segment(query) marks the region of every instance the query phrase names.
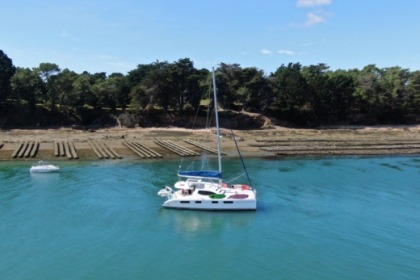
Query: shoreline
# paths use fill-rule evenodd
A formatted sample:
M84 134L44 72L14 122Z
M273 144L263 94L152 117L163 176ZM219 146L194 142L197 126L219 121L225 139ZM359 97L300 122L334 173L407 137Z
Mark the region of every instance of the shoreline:
M214 146L212 139L214 135L211 129L159 128L128 128L114 127L86 131L69 128L37 129L20 129L0 130L0 161L33 160L96 160L100 159L94 145L99 149L114 151L121 158L149 158L143 157L132 149L134 145L138 145L159 155L163 158L178 158L182 156L162 146L160 142L169 142L199 155L203 149L198 144L208 147ZM280 127L256 130L234 130L233 132L241 153L245 157L263 157L278 158L291 156L368 155L415 155L420 154L420 125L409 126L331 127L316 129L303 129ZM238 157L234 141L232 141L231 130L221 129L222 141L222 148L227 157ZM57 157L54 153L57 143L69 143L68 149L73 145L79 159L70 158L62 155ZM24 142L28 144L26 154L29 156L11 157ZM29 150L34 145L38 145L37 151L31 157ZM192 140L193 144L184 140ZM102 157L111 160L111 158Z

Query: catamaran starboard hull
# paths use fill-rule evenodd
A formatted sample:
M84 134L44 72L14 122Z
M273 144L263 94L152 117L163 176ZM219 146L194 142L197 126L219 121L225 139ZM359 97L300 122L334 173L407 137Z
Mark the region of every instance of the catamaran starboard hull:
M164 202L163 207L168 208L190 210L208 210L215 211L213 210L226 211L255 211L257 207L255 200L246 201L240 200L239 201L235 200L218 201L216 200L200 201L202 200L171 200L171 199Z

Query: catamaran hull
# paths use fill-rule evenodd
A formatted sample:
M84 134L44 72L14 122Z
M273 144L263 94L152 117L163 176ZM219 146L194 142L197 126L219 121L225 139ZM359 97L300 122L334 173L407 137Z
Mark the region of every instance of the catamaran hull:
M181 209L195 210L228 211L255 211L257 207L255 200L250 200L246 201L242 200L227 200L223 201L211 200L207 201L197 200L167 200L162 206L166 208Z
M35 166L30 168L30 172L35 173L45 173L58 172L59 170L59 168L54 166L40 167Z

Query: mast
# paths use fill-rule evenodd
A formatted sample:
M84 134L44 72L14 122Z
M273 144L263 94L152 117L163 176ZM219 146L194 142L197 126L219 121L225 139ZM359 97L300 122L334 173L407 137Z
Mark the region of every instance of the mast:
M222 173L221 151L220 136L219 124L218 115L218 104L217 99L216 82L214 68L212 69L213 89L214 98L215 118L216 124L217 144L218 164L218 169L219 173ZM221 183L222 179L219 179L220 183Z

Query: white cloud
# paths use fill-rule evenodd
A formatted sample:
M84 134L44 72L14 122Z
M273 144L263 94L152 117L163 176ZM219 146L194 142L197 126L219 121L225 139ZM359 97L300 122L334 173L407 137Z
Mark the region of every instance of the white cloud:
M67 32L65 31L67 30L62 30L60 36L63 37L68 37L69 36Z
M312 12L307 14L307 19L305 24L308 26L310 26L321 23L325 22L325 18Z
M133 69L135 69L136 65L128 62L122 61L116 61L112 62L106 62L105 64L111 67L112 68L106 67L109 68L107 72L110 73L127 72Z
M92 57L92 59L97 60L114 60L115 58L114 56L106 54L94 54Z
M309 47L315 45L315 43L311 42L305 42L307 43L302 43L301 46L304 47Z
M109 63L105 63L108 65L120 67L126 67L128 64L124 62L107 62Z
M291 56L296 55L296 52L292 51L293 50L282 49L275 51L274 51L267 49L262 49L260 52L261 54L266 55L278 54L283 55L287 55Z
M283 50L278 50L277 53L282 54L291 55L289 56L295 55L295 52L294 52L290 50L281 49Z
M297 2L297 6L300 7L311 7L324 5L328 5L332 3L332 0L298 0Z
M67 32L67 31L63 29L60 34L60 37L73 40L74 41L78 42L80 41L77 37L73 36Z
M267 55L274 53L273 52L273 51L266 49L262 49L261 52L262 54Z
M323 8L317 8L319 9L315 12L311 12L307 13L305 25L310 26L325 22L326 22L326 18L331 15L330 13L326 13L321 9ZM297 5L298 7L307 8L315 7L325 5L329 5L331 4L333 0L297 0Z

